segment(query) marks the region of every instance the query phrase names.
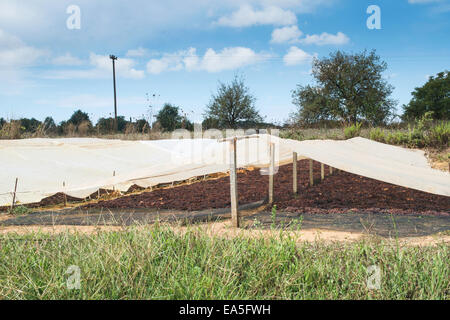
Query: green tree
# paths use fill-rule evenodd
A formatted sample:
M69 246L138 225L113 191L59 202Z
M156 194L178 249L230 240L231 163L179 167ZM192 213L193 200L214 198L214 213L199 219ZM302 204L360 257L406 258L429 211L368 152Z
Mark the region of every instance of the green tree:
M156 117L157 121L161 126L164 131L173 131L182 127L182 124L183 118L179 113L179 107L173 105L169 103L166 103L163 107L158 113Z
M110 133L114 131L115 131L115 118L110 117L108 118L103 118L103 117L98 120L96 124L96 128L102 133ZM127 124L128 122L126 121L124 116L118 116L117 120L118 128L118 132L124 132Z
M34 118L29 119L27 118L22 118L21 120L20 118L21 127L23 132L27 132L32 133L36 132L36 131L41 124L42 123L38 120Z
M448 71L438 73L435 77L431 76L427 82L421 87L416 88L412 93L413 98L411 100L408 105L403 105L404 113L402 117L404 120L411 120L418 119L428 112L432 112L433 118L439 120L445 120L450 119L450 80L449 71Z
M143 133L148 130L149 130L150 126L147 120L143 118L141 119L136 120L136 128L138 132Z
M292 93L293 102L298 108L295 118L299 121L308 124L315 123L325 120L337 120L347 124L354 124L361 121L366 121L374 125L385 124L392 116L396 102L390 98L393 88L382 76L388 65L372 50L369 54L365 51L355 54L349 54L339 51L331 53L329 57L320 59L314 58L312 66L312 74L316 82L315 86L299 86Z
M82 110L78 110L74 112L71 117L67 122L68 123L70 123L76 126L79 126L81 123L86 121L90 123L91 127L92 125L92 123L90 119L89 120L89 116L87 113L80 111Z
M53 118L51 117L46 117L43 123L45 131L46 131L50 133L55 133L57 131L57 127Z
M236 128L244 122L257 124L263 121L263 119L255 108L255 97L249 92L249 88L245 86L244 81L242 77L235 76L232 82L229 84L219 82L219 86L216 95L213 94L210 102L207 106L204 116L208 124L217 123L220 128Z

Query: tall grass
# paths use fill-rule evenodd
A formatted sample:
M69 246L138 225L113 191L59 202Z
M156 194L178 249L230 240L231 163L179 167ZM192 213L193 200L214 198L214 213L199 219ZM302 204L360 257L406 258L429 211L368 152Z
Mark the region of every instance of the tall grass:
M100 232L94 235L71 234L65 233L53 236L39 233L22 236L9 234L0 236L0 298L7 299L450 299L449 249L447 245L432 247L398 247L382 242L366 241L350 244L297 243L294 238L281 234L267 238L242 238L227 239L207 236L203 231L192 228L185 233L175 233L170 229L156 225L147 229L133 227L120 232ZM368 277L367 268L370 264L381 268L381 286L379 290L369 290L366 285ZM81 269L81 289L68 289L66 270L73 264Z
M444 149L449 147L450 133L450 121L442 121L424 126L419 123L410 124L407 129L402 129L382 128L378 127L374 128L362 128L360 124L356 124L342 129L290 129L281 131L280 137L285 138L299 140L306 140L327 139L340 140L353 138L358 136L384 143L395 145L399 145L412 148L421 148L428 147L440 149Z

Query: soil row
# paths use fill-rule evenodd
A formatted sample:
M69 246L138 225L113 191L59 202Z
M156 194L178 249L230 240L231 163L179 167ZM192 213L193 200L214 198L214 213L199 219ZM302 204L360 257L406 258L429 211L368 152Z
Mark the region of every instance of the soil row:
M417 214L450 215L450 197L435 195L394 185L341 171L330 175L327 165L325 169L325 180L320 182L320 163L314 162L314 186L309 186L309 160L299 160L298 165L298 195L292 195L292 164L280 167L274 178L274 194L276 207L285 211L304 213L343 213L351 211L364 212L381 212L397 214ZM230 207L230 195L229 176L213 180L208 180L187 185L126 196L112 200L101 201L97 203L84 206L84 208L139 208L170 209L194 211L212 208L223 208ZM260 174L260 170L241 171L238 175L238 191L240 204L255 202L267 198L268 194L268 176Z

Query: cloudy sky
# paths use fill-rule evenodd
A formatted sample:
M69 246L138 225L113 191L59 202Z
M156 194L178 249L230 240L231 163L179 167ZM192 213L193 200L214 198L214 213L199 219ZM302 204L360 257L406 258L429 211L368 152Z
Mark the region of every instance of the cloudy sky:
M154 104L156 112L164 102L176 103L195 121L201 120L205 108L219 81L228 82L237 74L243 75L251 91L257 98L257 107L268 121L283 122L295 108L291 102L291 91L297 84L310 84L311 58L322 57L337 49L352 52L374 49L389 64L385 77L395 86L394 97L401 104L408 102L413 89L424 84L429 76L450 68L450 0L444 0L225 0L149 0L108 1L92 0L0 0L0 117L8 118L33 117L41 120L50 115L58 122L69 117L74 110L80 108L89 113L94 120L110 115L113 110L112 69L109 54L118 55L117 67L118 113L130 118L148 116L148 103ZM372 15L366 12L370 5L377 5L381 11L381 29L368 29L366 20ZM147 103L146 93L151 99ZM78 22L77 7L80 11Z

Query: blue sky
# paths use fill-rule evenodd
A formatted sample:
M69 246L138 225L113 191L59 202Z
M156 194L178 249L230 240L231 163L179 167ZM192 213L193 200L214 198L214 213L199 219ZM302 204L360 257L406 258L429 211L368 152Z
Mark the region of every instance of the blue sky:
M117 54L117 82L119 115L136 118L149 115L146 96L148 92L155 113L166 101L180 106L193 121L201 121L205 107L220 81L229 82L235 74L243 75L250 90L257 98L256 106L267 121L283 122L295 108L291 102L291 92L297 85L311 83L311 59L315 56L322 57L337 49L349 52L374 49L389 64L385 76L395 87L393 98L399 101L398 110L410 100L413 88L424 84L429 76L450 68L450 0L376 0L370 1L352 0L231 0L227 1L185 0L146 1L42 0L1 0L0 5L0 117L8 118L33 117L41 120L50 115L58 122L67 118L78 108L88 112L93 120L110 115L113 110L112 69L109 54ZM370 5L377 5L381 12L381 29L368 29L366 22L370 15L366 11ZM80 28L69 29L66 22L76 22L66 10L73 4L80 9Z

